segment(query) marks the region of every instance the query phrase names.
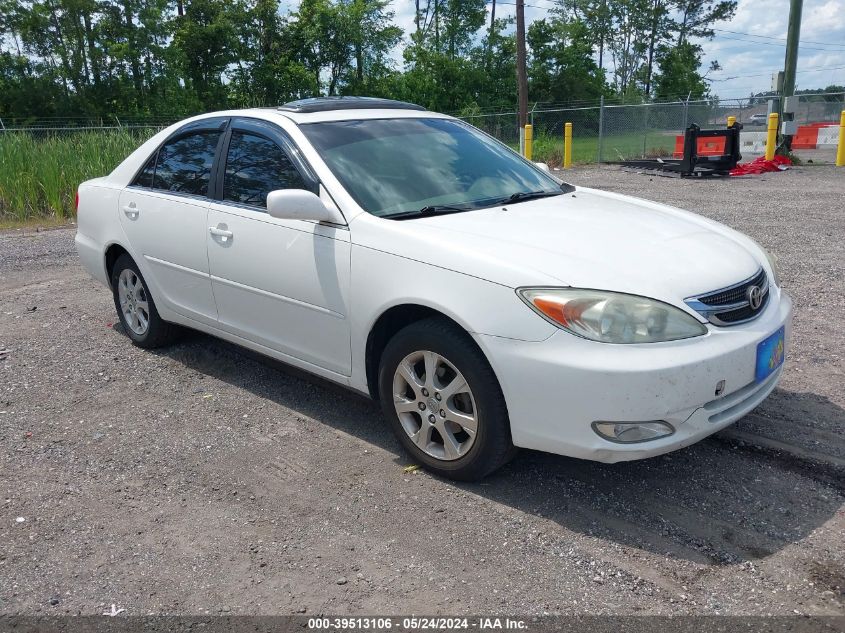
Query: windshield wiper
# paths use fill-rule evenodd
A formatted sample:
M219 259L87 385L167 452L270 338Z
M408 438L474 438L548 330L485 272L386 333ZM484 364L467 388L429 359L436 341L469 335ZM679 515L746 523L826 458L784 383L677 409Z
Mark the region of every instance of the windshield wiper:
M511 203L540 198L562 195L563 191L543 191L515 192L506 198L502 199L502 202Z
M410 219L450 213L455 213L504 204L519 202L527 200L561 195L575 189L570 185L562 184L560 191L550 191L544 190L521 192L516 192L506 197L475 200L462 205L427 205L416 211L406 211L387 214L379 217L398 220Z
M444 205L427 205L418 210L414 211L399 212L385 215L380 217L398 220L431 216L441 214L455 213L469 210L473 207L464 206Z

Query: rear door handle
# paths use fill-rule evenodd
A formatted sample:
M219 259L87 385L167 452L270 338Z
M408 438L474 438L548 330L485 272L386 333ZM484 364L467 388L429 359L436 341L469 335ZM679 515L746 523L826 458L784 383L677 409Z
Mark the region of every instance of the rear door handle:
M127 205L123 207L123 212L131 219L136 219L139 215L139 210L137 206L133 201Z
M217 227L212 226L208 228L211 235L220 238L221 242L225 243L233 237L233 233L231 231Z

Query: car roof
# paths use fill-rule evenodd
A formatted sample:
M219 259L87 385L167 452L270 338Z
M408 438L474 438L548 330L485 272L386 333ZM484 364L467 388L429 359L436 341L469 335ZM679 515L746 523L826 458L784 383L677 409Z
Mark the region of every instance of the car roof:
M426 110L420 106L385 99L363 98L354 98L359 105L352 107L329 108L321 106L301 107L290 105L271 107L260 107L214 111L201 114L179 121L167 130L171 132L186 124L205 119L223 117L248 117L278 122L280 118L287 119L296 125L329 121L375 119L424 118L453 119L451 116ZM336 104L341 99L331 99ZM331 98L317 98L322 101ZM343 101L353 98L343 97ZM300 102L290 102L295 105Z
M278 110L290 112L303 113L325 112L339 110L388 109L426 111L425 107L412 103L382 98L355 96L330 96L326 97L308 98L289 102L277 108Z
M375 119L424 118L452 119L453 117L424 109L419 107L414 108L384 107L375 102L367 102L367 107L324 109L319 109L315 111L298 111L291 109L283 109L278 107L258 108L212 113L205 116L249 116L271 120L279 118L285 118L297 124L303 124L332 121Z

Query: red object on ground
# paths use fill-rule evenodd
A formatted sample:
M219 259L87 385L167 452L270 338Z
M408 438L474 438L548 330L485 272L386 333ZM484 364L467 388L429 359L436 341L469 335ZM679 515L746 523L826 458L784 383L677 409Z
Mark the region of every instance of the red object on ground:
M730 176L737 176L752 175L780 171L792 165L791 159L780 155L775 155L772 160L766 160L764 156L759 157L750 162L738 164L734 169L730 171Z
M720 156L725 154L725 137L721 136L719 137L705 137L697 139L697 154L700 156ZM676 137L674 153L673 158L683 158L684 136L680 135Z

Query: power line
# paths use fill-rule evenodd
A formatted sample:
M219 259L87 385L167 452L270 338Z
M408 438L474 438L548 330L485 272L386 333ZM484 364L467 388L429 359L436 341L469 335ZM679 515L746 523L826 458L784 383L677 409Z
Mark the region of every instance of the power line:
M728 81L740 78L769 76L780 69L773 69L767 72L756 74L749 74L733 75L728 77L720 78L715 77L710 79L713 81ZM813 67L797 71L799 74L811 72L819 72L827 70L836 70L845 69L845 66L822 66L818 67Z
M721 33L726 33L751 37L774 40L781 42L785 45L786 38L777 37L730 30L726 29L712 28L712 30ZM537 9L548 10L556 9L558 5L551 0L532 0L535 2L549 2L552 6L541 6L534 4L525 3L524 6ZM830 46L843 48L845 46L841 43L810 41L812 40L800 40L801 44L813 44L821 46ZM496 0L497 5L517 6L515 2L510 2L502 0ZM749 41L753 42L755 40L749 40L733 38L723 38L726 39L736 39L736 41ZM486 0L485 4L491 4L494 0ZM827 49L815 49L804 47L810 50L829 50Z
M786 42L772 42L729 37L730 36L721 35L718 40L725 40L738 41L762 45L776 46L781 48L786 46ZM828 52L845 52L845 48L841 44L839 49L822 48L806 46L801 45L801 50L812 50Z
M720 39L726 39L730 40L779 46L785 46L786 39L772 36L761 35L724 29L713 28L712 30L721 33L727 33L744 36L774 40L781 43L760 42L756 40L751 40L740 38L734 38L722 36ZM801 40L801 44L813 44L821 46L831 46L835 49L820 48L816 48L801 46L805 50L813 50L834 52L845 51L845 45L838 43ZM525 3L524 6L537 9L546 10L552 10L558 7L553 2L551 6L541 6L534 4ZM496 0L497 5L517 6L515 2L510 2L502 0ZM552 2L552 0L532 0L535 2ZM486 0L486 4L491 4L494 0Z
M771 45L784 46L786 42L785 38L761 35L724 29L713 28L712 30L721 33L727 33L744 36L774 40L781 43L779 44L739 38L733 38L722 36L721 39L727 39L731 40ZM826 49L801 46L805 50L813 50L838 52L837 47L841 50L845 51L845 45L838 43L801 40L801 44L813 44L821 46L831 46L835 49ZM546 10L552 10L556 8L556 5L548 6L542 6L525 3L524 6L537 9ZM500 0L496 0L497 5L517 6L515 2L511 2ZM491 4L494 0L486 0L486 4ZM541 1L546 1L551 2L551 0L534 0L534 2Z
M760 38L776 40L786 42L786 38L775 37L773 36L759 35L751 33L741 32L723 29L713 28L712 30L723 33L728 33L738 35L742 35ZM840 43L820 42L807 40L800 40L801 43L814 44L826 46L842 46L842 44Z
M526 7L544 10L548 11L553 9L557 7L551 6L541 6L525 3L524 6ZM496 5L501 5L516 6L516 2L508 2L496 0ZM485 4L491 4L493 0L486 0Z

